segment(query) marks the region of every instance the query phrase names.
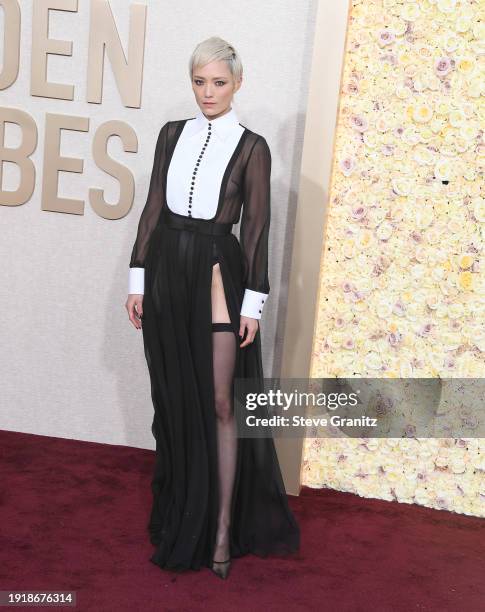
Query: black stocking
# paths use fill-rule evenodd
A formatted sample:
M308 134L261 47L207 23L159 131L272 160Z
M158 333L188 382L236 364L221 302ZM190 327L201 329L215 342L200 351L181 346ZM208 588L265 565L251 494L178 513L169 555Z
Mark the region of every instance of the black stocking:
M233 406L233 380L236 357L236 336L230 323L212 323L215 406L217 418L217 425L220 504L219 505L218 529L213 557L215 561L226 561L230 555L229 538L230 516L231 503L237 456L237 432Z

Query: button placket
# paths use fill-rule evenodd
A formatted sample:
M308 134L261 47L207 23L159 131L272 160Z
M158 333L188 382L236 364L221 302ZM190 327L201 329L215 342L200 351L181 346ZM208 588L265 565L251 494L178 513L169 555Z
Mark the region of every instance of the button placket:
M211 137L211 130L212 126L211 122L208 122L208 132L206 140L204 144L200 153L193 171L190 189L189 195L188 212L188 216L191 217L192 213L191 211L193 198L194 187L195 181L200 164L203 156Z

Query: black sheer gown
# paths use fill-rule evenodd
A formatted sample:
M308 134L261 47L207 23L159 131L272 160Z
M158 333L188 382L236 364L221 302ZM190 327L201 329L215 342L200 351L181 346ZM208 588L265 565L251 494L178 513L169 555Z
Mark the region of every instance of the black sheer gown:
M224 173L215 217L207 221L178 214L170 210L166 201L167 172L175 146L187 120L166 122L159 133L147 201L140 218L129 267L145 267L145 288L142 323L144 347L151 383L151 393L154 409L152 432L156 441L155 467L152 482L153 503L148 526L151 543L156 547L150 560L163 568L178 571L211 566L216 538L221 483L227 466L218 464L218 445L215 406L215 384L229 384L234 377L263 379L259 329L253 342L240 349L240 312L245 288L269 294L268 269L268 237L270 222L270 187L271 155L266 140L245 127ZM232 558L251 553L260 556L285 555L298 551L300 536L299 527L289 506L272 437L236 438L236 463L231 498L230 551ZM222 341L223 334L213 332L211 305L212 264L219 261L232 332L236 338L230 342ZM240 241L229 229L240 221ZM214 225L229 232L210 232Z

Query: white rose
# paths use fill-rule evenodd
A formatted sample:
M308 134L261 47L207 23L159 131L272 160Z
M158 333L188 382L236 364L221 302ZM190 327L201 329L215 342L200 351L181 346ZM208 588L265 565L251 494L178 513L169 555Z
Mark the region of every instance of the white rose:
M456 0L437 0L436 4L438 10L446 14L449 14L454 12L456 7Z

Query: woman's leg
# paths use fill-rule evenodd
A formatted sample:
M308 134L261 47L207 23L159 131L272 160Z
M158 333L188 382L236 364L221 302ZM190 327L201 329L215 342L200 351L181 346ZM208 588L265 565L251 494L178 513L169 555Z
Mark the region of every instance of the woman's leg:
M237 460L237 445L236 426L233 405L233 381L236 359L236 336L230 325L230 319L227 307L219 263L215 263L212 270L212 299L213 359L215 402L215 407L217 419L218 455L220 501L216 545L213 556L214 561L225 561L230 556L229 537L230 515L232 494Z

